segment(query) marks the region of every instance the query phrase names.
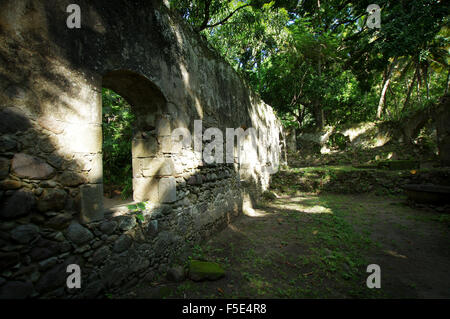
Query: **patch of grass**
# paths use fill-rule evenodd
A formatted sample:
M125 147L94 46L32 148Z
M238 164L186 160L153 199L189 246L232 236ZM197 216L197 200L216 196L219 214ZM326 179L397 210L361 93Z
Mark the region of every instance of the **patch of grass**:
M318 196L303 194L293 199L275 199L262 208L268 213L264 219L257 219L239 225L239 232L245 236L234 239L230 237L220 240L213 240L202 245L194 246L192 256L218 262L226 268L226 276L220 284L210 283L185 283L178 287L176 293L180 298L184 294L190 297L215 298L356 298L379 298L385 296L384 292L376 289L370 289L366 286L368 258L384 247L370 238L372 231L371 226L375 221L378 198L374 197L374 203L365 201L357 203L351 195L325 194ZM319 211L313 207L323 207ZM406 210L408 207L397 207Z

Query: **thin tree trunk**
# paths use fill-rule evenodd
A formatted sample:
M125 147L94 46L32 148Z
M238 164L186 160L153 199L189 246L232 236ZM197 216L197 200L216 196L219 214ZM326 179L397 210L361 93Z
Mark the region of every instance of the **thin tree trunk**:
M417 83L417 99L419 102L420 104L422 100L421 99L420 91L421 89L421 81L418 80Z
M412 91L413 90L416 78L417 76L418 68L417 66L412 80L408 88L407 95L402 109L401 112L402 113L405 111L409 103L410 98Z
M447 77L447 82L446 80L447 85L446 86L444 95L446 95L448 92L449 86L450 82L449 84L450 76L450 70L448 70Z
M417 82L416 80L417 86L417 99L421 104L421 97L420 93L422 81L422 77L421 70L420 66L418 66L417 71Z
M323 130L325 122L323 109L321 105L320 98L318 98L316 102L317 112L319 118L318 123L321 130ZM318 67L318 71L319 79L321 76L321 48L319 44L319 48Z
M380 119L383 111L383 106L385 101L385 97L387 89L390 83L390 78L388 78L385 82L380 96L379 103L377 109L376 119Z
M385 101L386 92L389 86L391 78L392 72L394 68L397 61L397 57L395 57L391 64L390 64L388 69L383 78L383 82L384 82L382 90L380 96L379 103L377 109L377 114L375 118L380 119L383 112L383 108Z

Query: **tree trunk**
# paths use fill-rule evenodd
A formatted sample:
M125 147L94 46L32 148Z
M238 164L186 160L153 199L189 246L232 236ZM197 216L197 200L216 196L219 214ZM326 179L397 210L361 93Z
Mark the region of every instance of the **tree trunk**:
M383 106L385 101L385 97L387 89L390 83L390 78L388 78L385 82L383 87L379 101L379 105L378 103L376 118L379 119L380 119L383 111Z
M401 112L402 113L406 110L409 103L410 98L412 91L414 87L414 86L418 71L418 67L417 66L412 80L408 88L407 95L402 109Z
M324 113L319 100L315 100L313 103L313 108L314 116L318 130L323 130L324 126Z
M314 105L314 109L315 117L317 123L318 129L323 130L325 123L324 111L321 105L320 96L318 96L313 105ZM320 79L321 75L321 71L322 67L321 58L321 42L320 44L321 36L320 26L321 24L321 13L320 15L321 5L320 0L317 0L318 14L319 39L319 43L318 62L317 66L318 70L318 75Z
M397 60L397 56L390 65L383 79L384 82L382 90L380 96L379 103L377 109L377 114L375 118L380 119L383 112L383 105L384 107L386 93L390 83L392 72L395 66Z
M450 70L448 70L447 77L446 86L444 95L447 95L449 87L450 74Z
M321 101L320 96L318 96L314 103L314 106L317 124L320 130L323 130L325 123L325 118L323 109L321 105ZM321 49L319 45L318 69L318 74L320 79L321 75L321 70L322 66L321 61Z

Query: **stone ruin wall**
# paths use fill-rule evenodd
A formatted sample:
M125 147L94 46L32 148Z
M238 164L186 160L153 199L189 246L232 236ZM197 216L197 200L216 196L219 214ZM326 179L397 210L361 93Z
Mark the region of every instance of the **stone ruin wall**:
M281 125L270 107L262 102L227 64L189 27L172 14L165 4L155 1L77 1L82 11L82 29L66 28L66 8L72 1L11 1L0 2L0 294L0 298L94 297L143 280L150 280L176 262L182 262L186 256L187 248L218 231L242 211L246 197L254 200L268 185L271 176L263 168L280 158ZM134 198L140 201L149 200L152 206L144 212L144 222L127 213L105 214L102 202L103 191L101 87L110 87L127 99L138 119L133 144L133 176ZM267 133L270 146L267 162L260 165L252 161L244 166L239 163L207 165L191 145L181 148L173 144L169 134L174 128L185 127L193 134L194 120L203 120L203 128L216 127L225 132L225 128L254 127ZM66 289L66 266L70 264L79 264L82 275L82 289ZM256 150L246 147L245 154L254 154Z

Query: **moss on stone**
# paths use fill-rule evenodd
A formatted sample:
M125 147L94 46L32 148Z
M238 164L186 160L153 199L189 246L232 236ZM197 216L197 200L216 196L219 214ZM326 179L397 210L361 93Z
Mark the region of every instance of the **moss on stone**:
M223 268L217 263L213 262L208 262L196 260L191 260L189 263L189 278L195 281L208 280L216 280L224 276L225 272Z

